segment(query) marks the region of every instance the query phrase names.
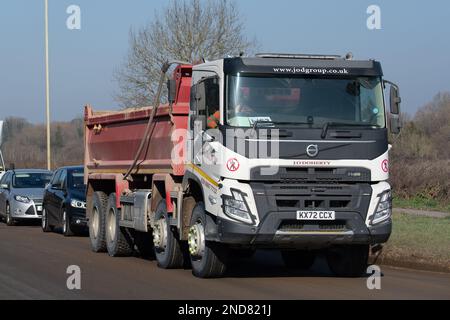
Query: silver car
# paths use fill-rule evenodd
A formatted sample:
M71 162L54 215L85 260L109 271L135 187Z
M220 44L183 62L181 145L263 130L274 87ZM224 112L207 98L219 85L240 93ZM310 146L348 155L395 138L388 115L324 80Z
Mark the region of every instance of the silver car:
M41 219L42 213L42 205L45 185L50 181L52 175L51 171L36 169L22 169L18 170L10 170L6 172L0 181L0 221L3 217L9 226L14 225L15 222L20 220Z

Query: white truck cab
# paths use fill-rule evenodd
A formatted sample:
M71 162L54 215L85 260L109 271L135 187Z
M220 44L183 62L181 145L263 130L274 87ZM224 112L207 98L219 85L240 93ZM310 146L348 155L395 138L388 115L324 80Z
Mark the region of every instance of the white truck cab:
M357 275L364 271L370 246L377 247L388 240L391 232L392 197L389 182L389 157L388 130L396 134L400 131L399 110L399 89L395 84L384 80L380 62L373 60L356 61L348 57L316 55L261 54L251 58L242 57L226 58L193 66L189 127L193 133L187 147L190 152L185 180L195 180L201 186L206 214L211 217L210 227L199 237L236 247L280 249L287 264L310 264L316 251L327 249L331 269L341 275ZM386 107L384 93L385 85L391 85L391 99L390 110ZM355 263L350 267L344 267L347 262ZM194 252L196 242L192 241Z

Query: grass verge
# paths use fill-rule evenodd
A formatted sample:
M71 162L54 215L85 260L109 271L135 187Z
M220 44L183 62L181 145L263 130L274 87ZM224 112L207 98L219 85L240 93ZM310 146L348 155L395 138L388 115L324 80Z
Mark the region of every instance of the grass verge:
M396 213L394 210L393 221L393 229L391 237L385 246L379 259L380 263L430 270L450 272L450 217L444 218L437 218Z
M394 196L393 202L393 206L399 208L406 208L423 210L434 211L450 212L450 205L439 201L438 200L421 196L416 196L408 199L395 197Z

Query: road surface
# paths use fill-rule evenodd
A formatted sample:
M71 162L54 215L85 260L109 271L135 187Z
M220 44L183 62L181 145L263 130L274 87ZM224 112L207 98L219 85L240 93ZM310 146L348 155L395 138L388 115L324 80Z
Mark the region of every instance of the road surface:
M136 257L122 258L113 258L104 253L94 253L90 251L87 237L76 237L66 238L57 233L44 234L38 226L23 226L7 227L4 223L0 223L0 299L258 299L435 299L450 299L450 274L415 271L382 266L381 290L367 290L366 278L347 279L334 277L330 273L323 259L319 259L310 271L298 272L285 269L277 252L258 252L254 258L236 264L224 279L198 279L192 276L190 270L163 270L156 267L156 262ZM78 265L81 269L81 290L69 290L66 285L68 274L66 274L68 265Z

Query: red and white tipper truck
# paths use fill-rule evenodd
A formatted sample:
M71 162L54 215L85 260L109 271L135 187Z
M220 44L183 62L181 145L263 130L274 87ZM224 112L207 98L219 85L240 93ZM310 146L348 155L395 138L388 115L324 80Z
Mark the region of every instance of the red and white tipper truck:
M394 84L384 79L380 63L374 60L353 60L351 56L284 54L260 54L253 57L233 57L197 64L177 63L168 84L168 104L159 105L161 89L170 63L164 65L154 106L120 111L94 111L89 105L85 109L85 178L87 186L87 210L91 247L96 252L107 251L110 256L130 255L136 250L143 254L153 253L160 268L178 268L190 264L196 277L218 277L224 274L228 259L252 253L258 249L279 249L287 267L310 268L319 252L324 253L331 270L339 276L358 276L366 272L369 251L379 250L391 234L392 195L389 183L388 132L400 132L399 88ZM384 92L389 85L390 105L386 108Z

